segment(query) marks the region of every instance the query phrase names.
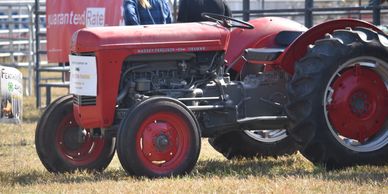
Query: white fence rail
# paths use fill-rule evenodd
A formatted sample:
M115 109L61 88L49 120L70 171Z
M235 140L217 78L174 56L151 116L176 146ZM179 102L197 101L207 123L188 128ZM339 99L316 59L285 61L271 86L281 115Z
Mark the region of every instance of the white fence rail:
M19 2L7 2L1 1L0 4L0 65L27 69L24 73L25 77L23 78L24 82L25 94L30 96L32 89L33 77L34 45L33 10L33 3Z

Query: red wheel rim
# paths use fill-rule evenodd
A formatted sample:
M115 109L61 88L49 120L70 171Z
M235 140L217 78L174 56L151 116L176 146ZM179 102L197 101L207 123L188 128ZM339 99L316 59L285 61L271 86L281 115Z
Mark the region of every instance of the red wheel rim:
M367 67L362 67L357 64L355 66L344 70L341 74L342 75L333 81L331 88L334 90L331 103L327 105L328 115L331 124L337 131L339 135L356 140L362 143L377 134L384 125L388 112L387 106L388 104L388 92L384 82L378 73Z
M90 129L81 129L76 122L72 113L72 112L63 117L56 130L56 146L59 153L61 157L71 164L76 166L80 166L89 164L94 161L98 159L104 147L105 142L103 138L93 138L90 133Z
M190 129L184 118L177 114L172 112L158 112L147 117L141 124L136 136L136 149L138 156L145 167L156 173L168 173L179 167L185 160L190 148Z

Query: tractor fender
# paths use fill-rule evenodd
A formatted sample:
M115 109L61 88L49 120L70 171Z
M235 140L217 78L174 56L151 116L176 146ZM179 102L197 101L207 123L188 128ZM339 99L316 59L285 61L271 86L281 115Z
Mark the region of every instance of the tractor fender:
M245 49L250 48L275 48L282 47L275 42L275 38L278 33L282 31L300 31L304 32L308 29L306 27L294 21L285 18L275 17L264 17L255 19L248 21L256 28L252 29L246 29L236 28L231 31L229 43L225 56L227 62L226 66L230 67L238 73L245 61L241 57L244 53Z
M335 30L340 29L344 29L348 27L352 28L359 27L364 27L369 28L377 32L383 32L375 26L371 24L364 21L353 19L340 19L336 20L333 20L322 23L311 28L298 37L290 46L288 46L279 58L279 63L284 70L292 75L294 72L294 66L295 62L304 56L306 52L309 45L314 43L315 41L323 38L326 33L331 33Z

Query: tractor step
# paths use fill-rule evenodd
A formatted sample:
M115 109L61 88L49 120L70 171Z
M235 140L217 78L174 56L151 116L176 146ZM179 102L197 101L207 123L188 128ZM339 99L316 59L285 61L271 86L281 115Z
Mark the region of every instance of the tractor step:
M262 62L269 61L273 61L275 60L283 53L284 49L282 48L249 48L245 50L245 52L244 56L247 61L258 61Z

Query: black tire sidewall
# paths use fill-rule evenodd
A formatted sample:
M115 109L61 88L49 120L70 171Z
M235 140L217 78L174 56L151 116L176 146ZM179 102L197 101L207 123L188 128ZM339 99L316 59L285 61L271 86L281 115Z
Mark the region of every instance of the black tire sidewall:
M287 136L279 141L271 142L263 142L256 140L248 135L243 131L234 131L211 138L209 138L209 144L228 159L241 158L266 157L274 157L293 154L297 151L297 146L292 137Z

